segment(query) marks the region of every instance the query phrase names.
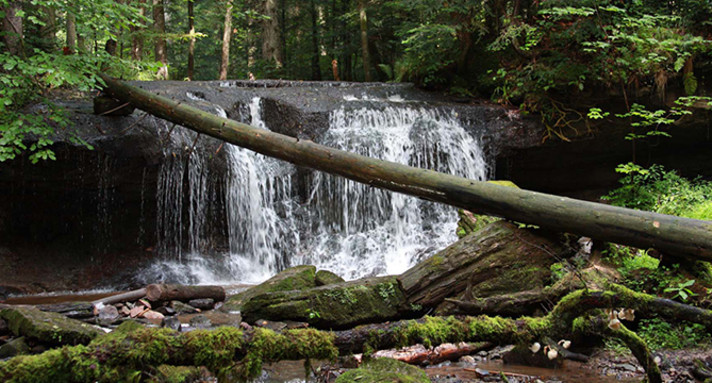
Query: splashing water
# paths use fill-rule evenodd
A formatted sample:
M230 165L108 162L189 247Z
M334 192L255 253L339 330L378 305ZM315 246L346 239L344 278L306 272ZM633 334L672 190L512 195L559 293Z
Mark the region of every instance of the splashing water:
M455 208L379 189L316 171L308 191L308 201L300 203L295 186L296 169L293 165L225 143L222 153L227 164L222 193L228 249L210 248L210 241L206 240L207 211L220 197L209 185L210 178L219 178L211 174L205 160L210 154L194 148L187 159L168 153L160 171L158 189L158 226L159 249L164 259L147 270L143 279L160 279L188 283L260 282L289 266L308 264L333 271L347 279L402 272L418 261L455 241L457 216ZM330 129L321 140L323 144L368 156L480 180L486 179L488 169L478 140L469 134L452 111L412 106L399 100L397 104L383 108L339 109L330 114ZM241 107L234 118L266 130L258 97ZM195 140L195 135L181 128L181 132L172 137L173 145L185 147ZM216 114L226 117L228 113L216 106ZM186 198L180 191L187 189ZM184 225L186 238L182 238Z

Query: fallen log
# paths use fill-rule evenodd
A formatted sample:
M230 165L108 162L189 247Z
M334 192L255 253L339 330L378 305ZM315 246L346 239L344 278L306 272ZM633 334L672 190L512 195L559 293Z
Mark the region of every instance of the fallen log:
M490 349L494 347L493 343L487 342L469 343L465 342L461 342L456 344L450 343L445 343L433 348L427 348L422 345L417 345L399 349L383 350L375 352L370 356L373 358L388 358L398 360L405 363L420 365L435 365L447 361L452 361L457 360L463 356L473 354L480 351Z
M92 303L94 306L116 304L115 303L134 301L144 298L146 295L146 288L142 288L140 289L134 290L106 297L93 301Z
M204 366L215 373L248 379L260 375L262 364L283 360L316 359L334 359L338 354L345 355L371 350L399 347L420 343L427 347L450 342L470 342L485 341L500 345L509 344L527 345L546 339L582 339L586 337L617 337L630 347L652 383L662 382L660 371L645 343L638 336L621 325L611 329L607 316L578 316L591 309L585 305L590 299L611 304L624 302L630 305L656 305L651 296L618 289L612 291L598 292L578 291L567 296L546 316L541 318L523 317L516 319L483 316L433 317L374 325L361 326L351 330L334 332L306 329L287 330L279 334L271 330L260 328L245 330L232 327L223 327L213 331L198 330L187 333L179 333L169 329L141 328L137 323L127 322L113 333L96 339L86 346L77 346L51 350L39 355L21 356L0 363L0 381L33 382L77 381L81 382L129 380L142 375L150 376L153 368L162 365L191 366Z
M218 138L265 155L342 176L362 183L448 204L474 212L507 218L515 221L538 225L558 232L570 232L597 239L642 248L654 248L666 254L702 260L712 260L712 222L677 217L617 207L496 185L367 157L317 144L311 141L291 137L219 117L106 76L102 75L106 91L115 97L155 116L180 124L203 134Z
M226 294L224 288L221 286L197 285L197 286L172 284L151 284L146 287L146 298L151 301L155 302L159 302L176 300L186 302L195 299L211 298L216 302L220 302L225 300Z

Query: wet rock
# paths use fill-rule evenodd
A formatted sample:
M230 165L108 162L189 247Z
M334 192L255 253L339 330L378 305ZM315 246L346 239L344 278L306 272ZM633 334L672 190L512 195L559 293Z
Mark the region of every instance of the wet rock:
M161 327L169 328L174 330L177 331L181 331L181 322L178 318L174 317L164 317L162 322Z
M44 312L32 307L18 306L0 311L0 318L6 320L11 331L18 336L22 336L39 341L43 343L54 345L66 345L87 344L95 337L104 333L95 327L77 320L67 318L60 314L49 312Z
M108 305L102 307L99 311L97 318L97 324L101 325L106 326L110 325L116 322L120 316L118 309L112 305Z
M372 359L364 363L360 368L348 371L343 374L336 379L336 383L379 383L383 382L402 383L429 383L430 380L425 372L418 368L396 360L385 358Z
M303 266L297 266L286 269L263 283L248 289L228 299L221 309L224 311L241 311L243 304L255 296L271 292L299 290L315 287L316 285L315 279L316 271L316 266L305 265Z
M98 115L109 116L127 116L132 114L135 109L133 106L122 101L106 96L98 96L93 99L93 105L94 113Z
M148 312L143 313L142 317L149 321L156 324L160 324L163 320L164 319L164 315L158 312L151 310L146 311Z
M320 270L316 272L315 279L316 286L323 286L338 283L344 282L345 280L343 278L332 272L327 270Z
M197 329L207 329L211 327L212 327L212 322L206 316L202 315L197 315L192 318L191 318L189 323L191 327L193 327Z
M375 277L300 290L272 292L254 296L244 304L242 314L245 321L252 322L261 319L280 321L289 320L305 322L320 328L347 328L358 324L382 322L399 317L410 312L403 293L395 276Z
M172 301L171 303L171 307L175 312L177 314L191 314L200 312L200 310L192 306L179 301Z
M58 313L70 318L77 319L90 318L94 316L94 305L89 302L65 302L65 303L38 305L36 306L39 310Z
M265 328L272 330L276 332L280 332L285 329L287 328L287 324L283 322L279 322L263 320L259 320L255 322L255 326Z
M136 306L130 310L129 315L131 318L135 318L140 317L146 312L150 310L144 306L138 305Z
M287 329L298 329L307 328L309 327L309 323L305 322L291 321L285 321L283 322L287 325Z
M214 299L210 298L205 298L203 299L195 299L188 301L188 305L189 305L202 310L211 310L213 309L215 304Z
M18 337L8 342L0 347L0 359L13 357L19 355L27 354L30 352L30 348L27 344L24 337Z
M172 308L169 306L162 306L155 309L155 311L156 311L164 315L164 316L168 316L176 314L176 311Z
M470 355L468 355L461 357L459 360L460 363L467 364L475 364L476 362L475 358L474 357Z

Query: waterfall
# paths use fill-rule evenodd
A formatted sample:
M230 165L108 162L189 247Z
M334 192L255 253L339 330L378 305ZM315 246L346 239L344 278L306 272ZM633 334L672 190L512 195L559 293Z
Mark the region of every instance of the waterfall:
M313 182L309 204L317 228L312 234L312 241L297 263L314 264L351 279L368 275L401 273L420 259L456 241L457 214L454 208L383 190L339 177L318 173ZM388 107L378 110L365 108L347 111L343 107L330 115L330 127L323 144L368 156L480 180L486 179L487 167L478 141L466 132L454 114L438 110L408 107Z
M454 242L457 217L455 208L376 188L315 171L306 189L307 201L298 199L296 166L229 144L220 145L219 156L225 161L224 174L218 176L209 164L216 152L196 145L196 134L177 126L170 138L171 142L160 170L157 188L157 223L158 251L164 258L144 272L143 279L153 281L162 279L185 283L260 282L286 267L302 264L311 264L333 271L347 279L373 275L400 273L421 259ZM451 109L418 106L395 97L384 107L340 108L330 114L328 132L319 140L323 144L368 156L480 180L486 179L488 169L478 139L470 135ZM237 108L232 118L266 129L259 97ZM227 241L226 246L216 246L207 238L210 226L223 226ZM227 117L225 110L213 105L216 114ZM189 94L193 101L204 101L199 95ZM214 211L223 211L217 222Z

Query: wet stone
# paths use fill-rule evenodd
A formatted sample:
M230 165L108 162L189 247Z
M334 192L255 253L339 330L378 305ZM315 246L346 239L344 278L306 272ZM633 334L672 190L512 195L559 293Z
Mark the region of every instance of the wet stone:
M275 321L259 320L255 322L255 326L265 328L272 330L276 332L279 332L287 328L287 324L283 322Z
M201 312L198 309L192 306L179 301L172 301L171 304L172 309L175 310L176 313L181 314L189 314Z
M195 299L188 301L188 305L203 310L212 310L214 307L215 303L213 299L211 298L206 298L202 299Z
M110 325L116 322L120 316L118 309L112 305L103 306L99 311L97 319L97 324L105 326Z
M208 318L203 315L198 315L192 318L191 318L189 323L191 327L193 327L197 329L206 329L211 327L212 323Z
M165 316L170 316L175 314L176 312L174 309L168 306L162 306L157 308L156 307L155 311L160 313L164 315Z
M165 317L162 322L161 327L168 328L172 329L176 331L181 331L181 323L179 319L175 317Z
M18 337L1 346L0 347L0 359L8 358L29 353L30 349L26 342L24 337Z

